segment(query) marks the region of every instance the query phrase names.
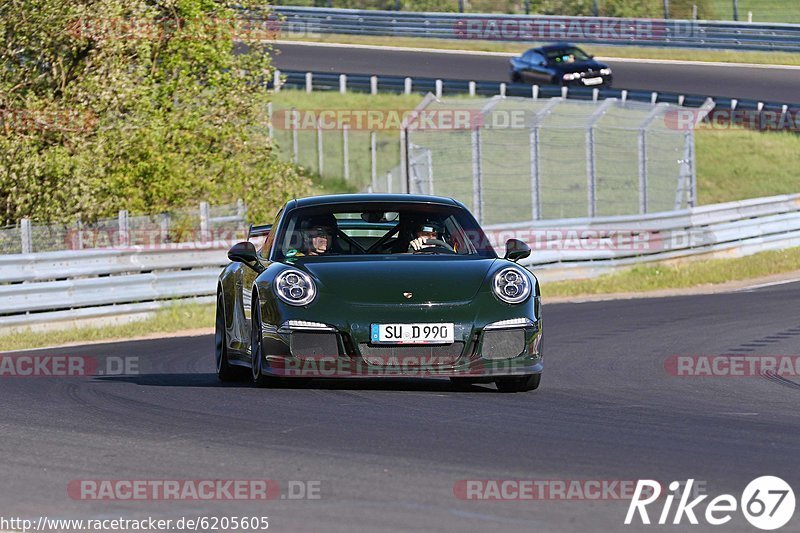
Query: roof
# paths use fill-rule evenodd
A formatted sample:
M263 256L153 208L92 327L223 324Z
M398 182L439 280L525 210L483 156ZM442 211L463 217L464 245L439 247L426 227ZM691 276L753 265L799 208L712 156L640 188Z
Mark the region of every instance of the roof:
M456 201L450 198L429 195L407 194L384 194L357 193L353 194L342 194L315 196L297 199L293 201L296 204L290 207L303 207L338 204L367 203L421 203L454 206L459 205Z
M556 43L547 45L536 48L534 50L549 51L553 51L562 50L566 48L579 48L575 44L571 43L563 42Z

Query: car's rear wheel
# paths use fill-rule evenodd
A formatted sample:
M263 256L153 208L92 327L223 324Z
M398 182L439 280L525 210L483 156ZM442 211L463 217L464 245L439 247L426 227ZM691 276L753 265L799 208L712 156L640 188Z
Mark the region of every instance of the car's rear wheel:
M230 365L228 354L226 332L226 322L223 297L221 291L217 298L215 329L215 342L216 370L218 378L224 382L234 381L241 378L241 374L236 367Z
M534 374L530 375L501 378L495 379L495 383L499 392L522 392L534 390L538 388L541 380L541 374Z

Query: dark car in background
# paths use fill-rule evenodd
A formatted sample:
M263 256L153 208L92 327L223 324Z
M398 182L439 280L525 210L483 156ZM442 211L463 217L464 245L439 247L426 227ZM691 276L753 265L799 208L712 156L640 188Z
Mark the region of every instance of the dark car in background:
M613 78L611 68L607 65L597 61L590 55L576 46L566 43L560 43L531 49L510 60L511 71L510 76L512 82L523 83L594 87L602 86L611 87Z

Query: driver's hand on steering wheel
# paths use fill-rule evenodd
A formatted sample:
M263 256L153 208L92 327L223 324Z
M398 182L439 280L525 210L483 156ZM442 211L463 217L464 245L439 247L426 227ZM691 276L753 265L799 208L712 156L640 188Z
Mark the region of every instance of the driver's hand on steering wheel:
M433 247L433 244L426 244L430 237L425 236L423 237L418 237L413 240L409 242L409 251L416 251L425 248Z

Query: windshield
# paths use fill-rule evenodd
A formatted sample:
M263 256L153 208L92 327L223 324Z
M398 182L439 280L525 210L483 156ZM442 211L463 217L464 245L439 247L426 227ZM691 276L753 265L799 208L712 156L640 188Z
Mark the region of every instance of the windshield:
M582 50L576 47L569 48L550 50L545 53L549 64L556 64L571 63L590 60L592 58Z
M277 239L274 259L279 261L305 257L392 255L399 254L497 257L485 235L469 213L463 208L428 204L346 205L336 205L311 207L296 210L284 221Z

